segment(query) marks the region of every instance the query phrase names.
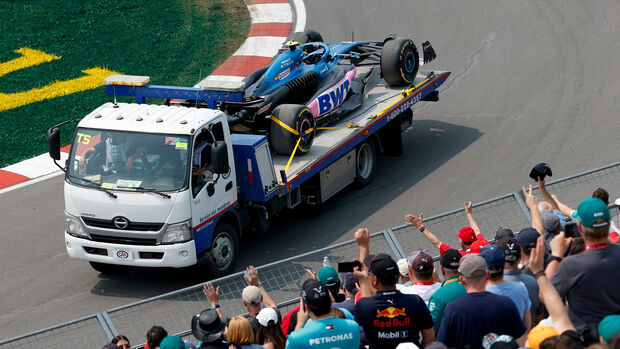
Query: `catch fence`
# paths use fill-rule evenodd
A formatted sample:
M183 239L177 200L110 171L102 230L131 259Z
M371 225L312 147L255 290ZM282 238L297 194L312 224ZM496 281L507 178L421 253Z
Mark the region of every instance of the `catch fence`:
M119 307L16 337L0 341L0 348L44 347L49 348L98 348L119 333L127 336L136 349L142 347L146 333L151 326L156 324L165 327L169 333L193 340L190 329L190 318L211 305L202 292L203 283ZM326 255L333 264L358 257L359 249L354 239L258 267L261 284L280 307L283 314L298 305L300 285L308 278L306 269L317 271L322 267L323 259ZM582 199L590 196L597 187L604 187L609 193L612 201L620 196L620 162L569 177L549 182L546 187L550 193L557 194L561 201L574 209ZM474 209L475 218L487 239L491 239L498 227L507 227L516 232L529 225L530 217L520 190L515 192L475 204ZM371 234L371 253L390 253L395 259L404 258L407 252L414 248L423 248L436 253L436 249L418 230L406 225ZM241 300L241 293L246 284L241 271L212 281L213 285L220 288L220 303L223 313L229 316L247 315ZM459 247L456 232L458 228L468 224L463 208L424 219L425 225L443 241L454 247ZM612 219L618 223L618 208L612 203ZM535 192L541 201L543 199L536 187Z

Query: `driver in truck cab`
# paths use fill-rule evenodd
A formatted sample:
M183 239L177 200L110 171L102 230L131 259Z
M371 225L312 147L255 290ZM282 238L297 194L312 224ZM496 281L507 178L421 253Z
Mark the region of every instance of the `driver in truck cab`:
M133 169L136 158L143 159L147 152L144 146L137 147L134 151L130 152L132 145L128 140L126 135L120 132L110 132L104 141L85 151L79 161L80 168L86 166L87 162L95 158L98 154L106 157L102 168L106 172L129 172Z
M208 172L203 175L203 173L211 168L211 146L212 142L210 134L207 132L203 132L196 137L194 149L192 157L192 189L195 196L209 180Z

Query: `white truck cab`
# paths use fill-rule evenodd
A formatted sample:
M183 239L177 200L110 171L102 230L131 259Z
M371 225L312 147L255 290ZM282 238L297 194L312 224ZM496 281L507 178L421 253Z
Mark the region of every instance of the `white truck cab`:
M233 155L226 115L220 111L211 109L183 108L141 104L106 103L83 118L77 126L66 168L66 184L64 189L66 222L65 241L68 254L74 258L88 260L95 269L108 272L115 265L183 267L197 264L199 256L214 244L212 254L208 258L214 269L225 270L232 264L235 233L223 231L213 240L214 220L221 213L237 203L236 180ZM217 147L224 147L225 170L216 171L212 151ZM236 230L234 219L226 228Z

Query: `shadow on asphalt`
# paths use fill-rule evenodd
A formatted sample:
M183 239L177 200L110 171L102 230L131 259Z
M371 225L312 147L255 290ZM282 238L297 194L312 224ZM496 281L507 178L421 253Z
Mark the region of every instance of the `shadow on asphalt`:
M348 187L327 201L321 211L313 212L303 208L283 212L270 221L270 231L263 235L243 237L236 271L240 271L248 265L258 266L327 246L342 238L344 234L357 227L362 222L480 138L483 134L477 129L435 120L418 120L414 118L414 127L403 133L404 155L399 157L379 157L374 179L368 186L360 189ZM131 269L127 273L115 275L99 275L100 281L91 288L91 293L96 295L145 299L207 281L209 277L200 266L181 269ZM331 233L336 228L337 232Z

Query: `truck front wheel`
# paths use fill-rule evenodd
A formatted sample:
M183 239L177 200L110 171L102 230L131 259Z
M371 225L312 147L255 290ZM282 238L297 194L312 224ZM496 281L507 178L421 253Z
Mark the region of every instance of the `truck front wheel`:
M214 277L221 277L230 274L233 270L238 251L238 235L234 227L227 223L222 223L217 226L214 231L211 251L211 255L206 264L209 274Z

